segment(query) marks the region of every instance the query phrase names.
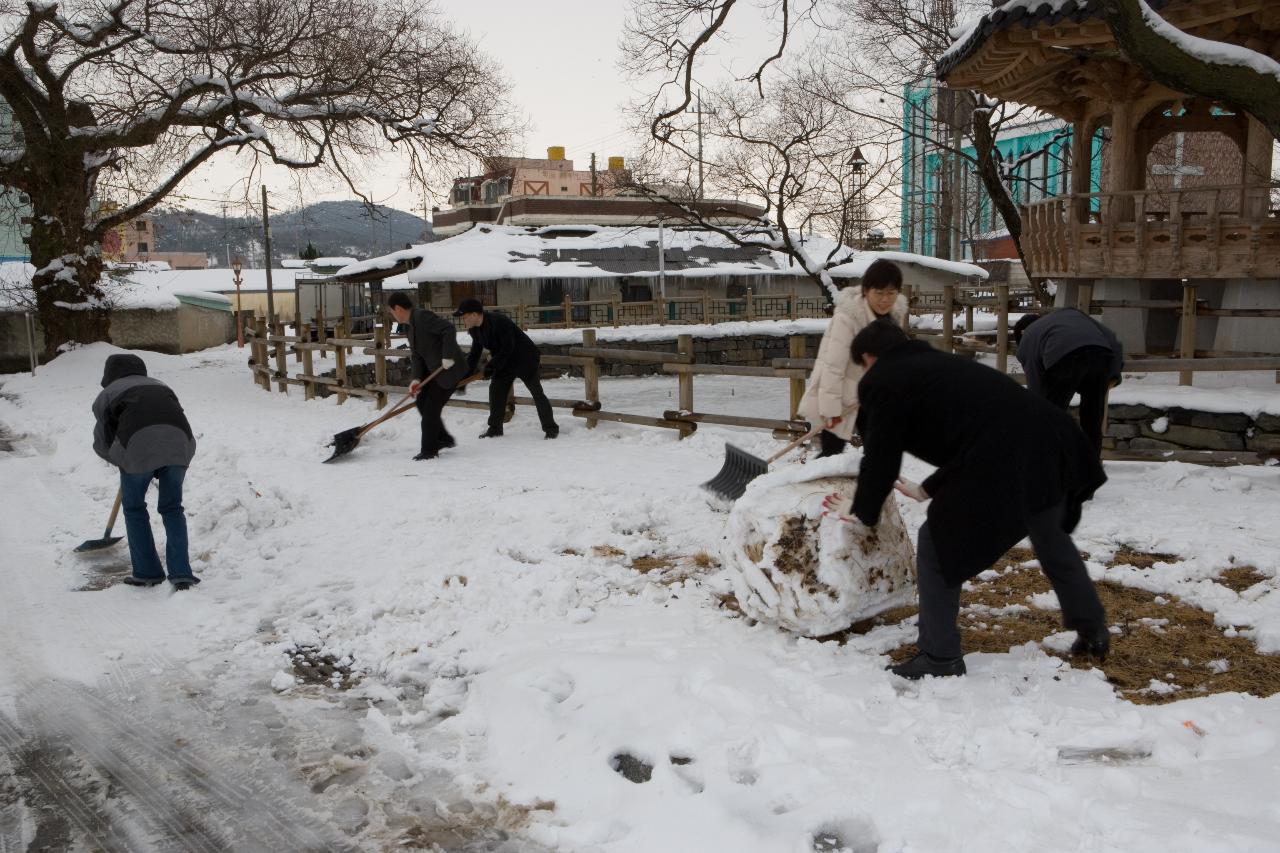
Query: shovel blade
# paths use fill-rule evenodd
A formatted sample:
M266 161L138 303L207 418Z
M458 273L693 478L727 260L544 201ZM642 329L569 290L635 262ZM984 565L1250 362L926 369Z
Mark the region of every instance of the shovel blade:
M121 541L124 537L106 537L98 539L87 540L75 548L73 552L82 553L100 550L110 547Z
M356 427L335 434L331 445L334 449L332 455L323 461L327 463L350 453L359 444L362 427Z
M766 461L726 442L725 451L725 459L721 469L713 478L702 484L702 487L727 500L734 501L741 497L750 482L767 471L768 465Z

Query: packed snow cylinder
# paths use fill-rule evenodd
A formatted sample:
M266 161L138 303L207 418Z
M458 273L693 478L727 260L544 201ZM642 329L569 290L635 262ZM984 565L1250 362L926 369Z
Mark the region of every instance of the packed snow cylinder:
M823 636L915 599L915 571L913 550L894 497L888 497L876 528L823 515L823 499L834 492L846 507L855 489L860 453L848 452L837 456L812 460L805 464L785 464L753 481L731 511L721 560L732 577L739 606L749 616L805 636Z

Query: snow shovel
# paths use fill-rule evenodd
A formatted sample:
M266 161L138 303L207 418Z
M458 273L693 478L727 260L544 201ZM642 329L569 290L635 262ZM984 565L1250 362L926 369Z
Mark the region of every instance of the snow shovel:
M112 537L111 533L117 518L122 502L122 492L118 489L105 531L102 538L86 540L73 550L77 553L91 552L107 548L121 541L125 537Z
M337 433L329 446L334 447L334 453L322 462L328 463L348 454L357 447L361 437L376 426L413 408L415 404L410 395L406 394L390 411L365 425ZM440 367L423 380L419 387L424 386L438 375L444 368ZM458 388L476 377L472 376L465 379L459 383Z
M702 484L702 487L727 500L734 501L741 497L747 485L754 479L765 473L770 465L805 441L811 439L826 427L821 421L818 426L793 441L766 460L753 455L729 443L726 443L725 460L721 469L712 479Z

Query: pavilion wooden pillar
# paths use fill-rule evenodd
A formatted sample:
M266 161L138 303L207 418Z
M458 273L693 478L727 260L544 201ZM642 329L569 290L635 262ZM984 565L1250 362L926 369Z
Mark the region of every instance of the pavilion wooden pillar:
M1089 199L1085 198L1092 190L1092 135L1093 123L1087 119L1080 119L1073 122L1071 149L1071 183L1070 192L1075 198L1072 205L1072 219L1074 223L1087 224L1089 215L1090 205Z
M1112 103L1112 130L1110 167L1108 193L1119 193L1143 189L1145 158L1139 148L1136 104L1130 100L1117 100ZM1133 196L1123 196L1110 199L1110 210L1103 213L1114 223L1132 222L1134 218Z
M1247 129L1246 142L1243 154L1242 183L1246 188L1253 187L1257 189L1246 189L1242 204L1241 216L1259 221L1266 217L1269 198L1269 185L1271 178L1274 139L1263 124L1251 116L1247 116Z

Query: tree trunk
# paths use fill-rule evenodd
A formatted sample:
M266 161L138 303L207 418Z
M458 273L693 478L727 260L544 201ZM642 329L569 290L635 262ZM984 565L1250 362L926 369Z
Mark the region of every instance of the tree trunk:
M1024 266L1024 270L1041 305L1051 305L1053 297L1048 291L1043 280L1037 277L1034 270L1029 266L1021 244L1022 220L1017 204L1013 201L1003 180L995 158L995 140L990 124L990 110L978 108L973 115L973 140L978 163L978 172L987 193L1006 226Z
M88 194L66 186L50 188L46 193L30 194L33 211L31 236L29 242L32 263L36 268L33 284L38 318L44 334L46 360L55 357L63 344L109 341L109 311L100 283L104 264L97 241L87 222Z

